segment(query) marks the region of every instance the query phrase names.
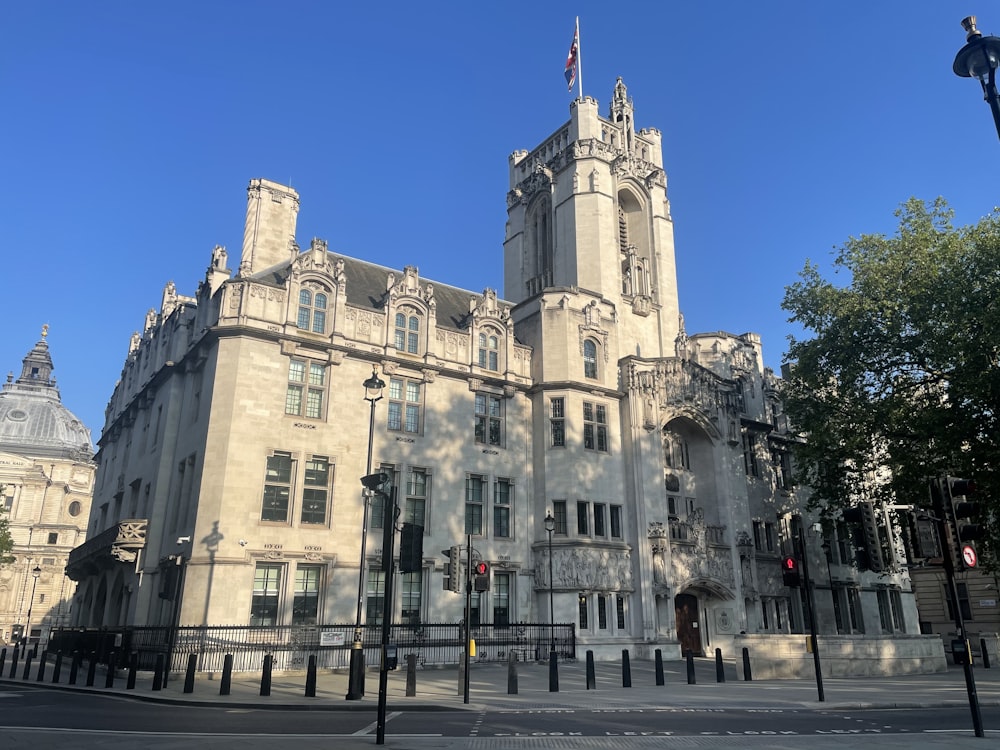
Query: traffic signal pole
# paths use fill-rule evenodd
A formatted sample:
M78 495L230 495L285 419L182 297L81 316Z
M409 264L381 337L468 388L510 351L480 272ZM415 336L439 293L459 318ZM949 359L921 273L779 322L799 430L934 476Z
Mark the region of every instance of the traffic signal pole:
M467 563L465 581L465 598L464 637L465 645L464 651L463 704L469 704L470 677L471 613L472 583L472 557L471 534L467 534Z
M810 643L813 656L815 675L819 702L825 702L825 697L820 656L818 646L815 611L815 605L812 580L809 571L808 555L806 550L803 525L799 516L798 531L798 550L802 564L803 584L806 591L806 607L810 625Z
M951 511L950 498L944 497L948 491L947 480L936 480L931 480L931 493L935 519L937 523L942 545L945 549L942 559L957 635L962 639L964 655L962 662L975 736L984 737L984 730L972 663L971 650L958 595L955 572L954 549L957 545L946 542L952 537L952 531L949 527L948 518ZM961 555L961 544L957 543L958 551Z

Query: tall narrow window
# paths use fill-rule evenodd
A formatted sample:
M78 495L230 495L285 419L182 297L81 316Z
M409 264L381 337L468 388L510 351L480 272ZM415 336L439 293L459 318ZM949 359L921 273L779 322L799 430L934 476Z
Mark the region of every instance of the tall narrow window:
M603 630L607 630L608 624L607 597L602 595L597 595L598 615L598 629Z
M493 533L496 538L507 538L511 537L510 519L513 496L513 484L510 479L499 478L495 481L494 488L493 515Z
M583 351L584 373L586 378L595 379L598 377L597 361L597 347L594 341L588 339L584 341Z
M475 395L475 439L477 443L498 446L502 444L503 424L502 410L503 406L502 399L498 396L481 393Z
M561 447L565 446L565 426L564 409L565 403L562 397L550 398L550 433L551 445L555 447Z
M414 524L421 527L425 526L425 518L428 489L428 476L426 470L421 468L411 468L408 473L406 498L403 510L403 522Z
M618 631L623 632L626 628L625 597L620 594L616 596L616 622Z
M748 476L755 477L759 477L760 475L757 455L756 434L744 431L743 436L743 448L745 471Z
M395 317L394 338L395 348L399 351L414 354L419 353L420 318L410 310L409 312L397 312Z
M280 586L283 566L279 564L258 563L255 569L250 618L250 625L277 625Z
M296 570L292 620L292 625L315 625L318 621L318 614L321 573L321 566L315 565L299 565Z
M585 630L589 629L589 604L588 597L583 594L579 594L578 599L578 613L579 621L578 626L580 630Z
M486 483L486 477L479 475L467 475L466 480L465 534L483 535L483 508Z
M306 460L301 517L301 523L306 524L325 524L327 519L328 499L331 476L331 468L328 457L322 456L313 456Z
M588 402L583 402L584 428L584 448L604 452L608 451L607 417L605 405Z
M422 572L401 573L401 616L403 624L414 626L419 625L421 621Z
M594 503L594 536L599 537L603 537L607 536L606 517L606 505L602 503Z
M589 535L589 524L590 506L589 502L578 501L576 505L577 509L577 533L584 536Z
M366 606L366 623L370 625L381 625L384 601L385 572L379 570L368 568L367 575Z
M499 367L499 340L498 336L491 332L480 332L478 339L478 363L480 367L492 371L498 371Z
M404 378L390 378L389 391L388 418L388 429L391 430L412 433L419 433L420 427L421 384L417 381Z
M554 533L564 535L568 535L568 525L567 506L566 501L562 500L553 501L553 514L555 521L555 526Z
M496 627L506 627L510 621L511 577L510 573L493 572L492 585L493 622Z
M326 324L326 312L328 305L328 298L326 294L320 291L313 292L305 288L301 288L299 296L299 303L297 319L297 328L316 333L324 333Z
M611 538L616 539L623 539L622 520L622 506L618 505L610 505L610 520Z
M261 521L270 521L287 522L291 489L293 467L294 463L290 453L277 451L267 458L261 517Z

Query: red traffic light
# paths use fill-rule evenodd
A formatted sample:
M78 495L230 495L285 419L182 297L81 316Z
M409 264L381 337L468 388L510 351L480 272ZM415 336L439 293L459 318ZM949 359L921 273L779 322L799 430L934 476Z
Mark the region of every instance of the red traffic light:
M474 567L474 571L475 575L486 575L489 571L488 563L481 561L475 563Z
M782 561L782 566L784 570L793 571L797 569L798 564L796 558L789 556L785 556Z
M782 577L783 584L788 587L797 587L801 586L801 580L798 560L792 556L786 556L781 559Z

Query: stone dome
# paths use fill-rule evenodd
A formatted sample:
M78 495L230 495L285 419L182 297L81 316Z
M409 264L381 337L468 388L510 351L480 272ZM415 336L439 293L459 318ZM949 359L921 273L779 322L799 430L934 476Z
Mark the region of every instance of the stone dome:
M54 379L51 375L53 367L46 339L47 327L43 331L42 337L23 360L22 374L16 381L9 375L0 392L0 451L35 456L46 456L86 460L94 458L90 430L70 411L63 405Z

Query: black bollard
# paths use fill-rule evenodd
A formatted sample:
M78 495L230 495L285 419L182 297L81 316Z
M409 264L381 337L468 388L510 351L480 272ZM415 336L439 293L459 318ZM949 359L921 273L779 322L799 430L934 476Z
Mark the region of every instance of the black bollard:
M516 664L517 656L516 652L512 650L508 655L508 684L507 693L510 695L517 695L519 689L517 668Z
M655 685L660 686L665 685L663 661L661 649L655 649Z
M183 693L188 694L193 693L194 689L195 674L197 663L197 654L189 654L186 670L183 688Z
M622 688L631 688L631 680L630 657L628 649L622 649Z
M153 691L160 691L163 686L164 658L164 654L160 653L157 653L155 661L152 688Z
M91 652L88 665L86 681L85 685L88 687L93 687L95 683L97 660L97 656L95 652Z
M48 655L48 650L43 650L40 658L37 672L36 677L36 682L44 682L45 669Z
M990 668L990 660L987 648L987 644L985 638L980 640L982 658L983 664L983 668L988 669Z
M416 666L417 654L410 653L405 656L406 664L406 679L405 696L416 696Z
M33 655L29 650L25 657L25 661L22 675L22 679L25 680L29 679L30 670L32 662Z
M79 651L73 651L71 659L71 663L68 684L75 686L77 682L78 671L80 664L80 655Z
M231 689L231 683L234 658L232 654L225 654L224 659L223 671L220 684L219 696L226 696L230 695Z
M749 651L748 647L742 647L742 655L744 678L745 681L752 681L752 675Z
M594 660L594 654L592 650L588 650L586 653L586 690L596 689L596 676Z
M32 657L34 658L38 658L39 641L36 641L33 646L32 651Z
M61 677L61 672L63 659L63 655L62 651L58 651L55 658L52 680L52 684L59 684Z
M19 648L15 647L12 653L11 665L10 667L9 678L15 678L19 657Z
M105 688L113 688L116 674L117 664L117 652L111 651L109 655L105 684Z
M553 648L549 652L549 692L559 692L558 662L557 653Z
M686 653L687 675L687 684L696 684L696 680L694 663L693 652L687 649Z
M316 697L317 666L316 665L316 655L310 654L308 662L304 696L307 697Z
M717 683L722 683L726 682L722 653L720 648L716 648L715 652L716 666L716 671Z
M126 689L129 690L135 689L137 676L138 654L135 652L131 652L129 660L128 673L126 685Z
M264 656L263 667L259 695L263 697L270 696L271 688L271 678L273 659L273 655L268 654Z
M2 674L3 669L7 654L7 648L5 647L0 650L0 674Z

